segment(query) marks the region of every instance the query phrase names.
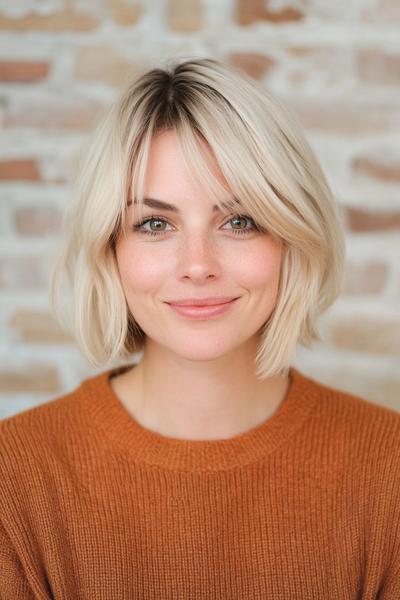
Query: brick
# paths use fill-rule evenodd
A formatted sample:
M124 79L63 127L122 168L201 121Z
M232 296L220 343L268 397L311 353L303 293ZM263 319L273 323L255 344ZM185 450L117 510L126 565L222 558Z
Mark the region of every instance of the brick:
M34 363L22 369L2 368L0 371L0 392L5 393L57 393L61 388L61 384L59 374L56 368L44 364Z
M379 13L392 20L396 18L400 19L400 3L396 0L380 0L378 3L378 9Z
M43 129L58 129L91 130L96 123L104 108L100 103L87 98L76 96L64 96L60 90L59 94L55 94L44 99L35 96L22 98L18 103L13 103L4 110L3 126L6 128L19 127L31 127Z
M316 51L316 48L308 46L290 46L285 49L285 50L288 55L293 57L296 58L301 58L299 59L307 58L314 55ZM321 50L320 49L319 47L317 51Z
M284 49L287 60L282 59L284 79L288 84L287 88L294 94L307 96L313 98L318 111L317 96L324 97L332 90L336 90L344 86L342 82L353 76L352 68L349 63L349 49L320 44L322 45L293 45ZM328 103L328 108L332 109L332 103ZM316 119L312 113L309 118Z
M236 20L241 25L250 25L255 22L260 21L268 21L274 24L301 21L304 17L304 13L288 5L279 10L268 9L270 2L269 0L237 0L236 11Z
M26 83L39 81L47 77L49 70L49 62L31 61L0 61L0 80L4 82L21 82Z
M314 99L310 96L306 98L301 98L294 96L284 96L283 100L292 108L299 118L303 126L307 129L351 135L361 133L385 132L400 129L398 108L395 101L375 102L367 102L363 100L355 100L351 102L336 97L333 103L325 100Z
M351 165L353 172L368 176L374 179L390 182L400 182L400 160L391 159L385 156L379 157L358 156L353 158Z
M125 58L112 46L100 46L81 48L77 51L77 55L74 70L74 78L87 81L98 81L114 87L122 86L128 79L133 78L138 75L141 70L131 61Z
M0 256L0 290L25 291L44 291L47 287L49 272L49 263L50 257L36 256L29 255L19 256L12 255L10 256Z
M287 80L292 87L295 86L299 89L303 87L310 78L310 73L304 72L306 71L292 70L288 70L288 71L286 76Z
M18 333L19 338L25 342L30 343L60 343L64 344L73 342L72 338L47 311L18 309L11 317L8 322L9 326Z
M314 70L322 71L326 77L326 81L332 81L332 75L337 73L343 80L344 72L343 66L348 62L348 50L328 45L317 45L313 46L301 45L293 45L285 48L285 54L291 59L290 62L296 67L303 67L308 70L310 69ZM314 73L308 73L310 79ZM293 65L288 65L289 68ZM329 71L327 74L327 68Z
M133 4L124 0L106 0L107 4L111 10L112 17L114 21L117 25L123 26L132 25L137 23L142 13L142 7L138 4Z
M370 49L361 49L358 53L356 65L357 73L360 80L369 83L396 84L400 83L400 54L391 54L380 50Z
M377 294L383 290L388 280L388 266L385 262L377 260L372 260L364 264L360 264L347 263L345 269L345 275L343 289L343 293L348 295L365 294Z
M90 31L98 28L99 24L99 20L91 14L85 12L72 10L74 8L68 8L65 10L46 15L37 14L32 12L24 16L18 17L12 17L0 13L0 30L19 31Z
M385 213L377 212L369 212L354 208L346 208L346 218L347 228L354 232L362 232L387 231L400 228L400 212L389 212Z
M4 160L0 161L0 180L7 181L40 181L41 177L39 167L36 160L28 158L26 159L20 159Z
M384 354L400 354L400 318L383 318L375 319L371 316L362 318L354 316L344 318L330 326L329 342L336 348L362 352Z
M261 79L267 73L276 65L276 61L269 57L263 54L253 53L233 53L229 55L228 60L232 65L248 74L251 77L257 80Z
M391 23L397 19L400 19L400 5L399 0L378 0L373 3L372 7L366 7L363 13L364 19L370 21L374 21L374 24L381 21L390 21Z
M167 9L167 21L170 29L176 31L188 32L199 31L203 26L203 17L202 8L200 0L168 0Z
M52 206L26 206L15 209L15 215L14 215L16 231L20 234L26 236L44 236L49 234L53 234L59 231L61 222L61 214L59 210Z

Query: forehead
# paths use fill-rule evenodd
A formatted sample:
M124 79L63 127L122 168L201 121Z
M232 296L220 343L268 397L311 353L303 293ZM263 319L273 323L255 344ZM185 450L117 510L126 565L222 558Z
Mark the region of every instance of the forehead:
M207 142L196 136L196 145L190 148L182 147L180 138L174 130L166 130L155 134L150 143L147 159L141 165L141 178L142 183L139 187L132 181L128 206L140 211L143 197L143 206L158 210L166 211L179 214L184 207L188 205L199 206L199 201L208 209L209 205L211 212L226 211L239 208L240 203L231 190ZM189 153L192 160L186 160ZM206 163L206 171L199 167L203 167Z
M175 129L167 129L155 133L150 141L149 152L149 162L156 162L166 161L169 157L173 160L178 159L180 162L183 158L183 151L181 144L180 137ZM211 163L215 163L215 158L211 148L207 141L198 134L193 133L192 131L193 137L196 141L196 145L198 152Z

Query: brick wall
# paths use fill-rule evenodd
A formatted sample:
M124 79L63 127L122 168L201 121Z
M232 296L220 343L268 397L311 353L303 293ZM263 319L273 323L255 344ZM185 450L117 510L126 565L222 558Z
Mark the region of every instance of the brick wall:
M398 0L353 0L330 2L323 0L165 0L160 2L117 0L22 0L16 3L0 1L0 111L2 126L0 153L0 302L1 354L0 377L0 418L47 400L75 386L84 377L94 372L49 314L46 286L62 213L69 196L77 152L97 118L129 76L156 65L160 57L210 56L227 60L263 82L297 112L338 199L347 233L347 266L345 287L339 300L320 321L323 342L309 350L299 349L293 364L322 381L400 410L400 100L400 4Z

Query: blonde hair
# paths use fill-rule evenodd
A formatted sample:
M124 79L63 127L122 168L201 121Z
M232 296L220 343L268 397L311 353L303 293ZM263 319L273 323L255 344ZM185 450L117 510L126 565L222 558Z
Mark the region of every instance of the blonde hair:
M100 367L115 359L124 358L142 349L145 335L130 313L122 287L115 257L115 242L125 227L126 206L131 186L139 211L143 198L143 186L151 140L156 133L166 129L174 129L179 138L187 164L221 209L227 211L223 201L227 191L214 176L198 140L206 140L234 197L239 199L241 212L284 242L279 286L276 305L261 331L260 342L255 359L257 377L264 378L286 372L297 343L307 346L320 338L315 321L334 301L341 291L345 250L344 238L335 201L318 161L306 140L294 115L257 82L218 61L210 59L192 59L149 70L126 87L104 117L84 151L73 201L65 214L62 229L64 238L50 278L50 300L56 315L72 332L82 351L93 366ZM65 273L72 291L72 310L66 322L63 318L60 300L61 277Z

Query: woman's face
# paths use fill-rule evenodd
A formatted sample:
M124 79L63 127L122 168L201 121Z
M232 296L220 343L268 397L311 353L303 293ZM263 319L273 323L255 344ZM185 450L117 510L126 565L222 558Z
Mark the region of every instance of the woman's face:
M152 142L144 187L145 197L173 205L176 210L143 206L142 219L154 218L135 230L131 227L138 222L138 215L134 214L132 205L128 208L127 235L121 235L116 245L116 256L123 288L130 311L148 338L181 356L193 360L211 360L236 349L258 336L260 329L270 315L276 303L283 244L266 233L257 231L251 218L238 218L237 212L227 215L213 209L213 204L202 187L185 168L175 131L169 130L156 135ZM221 297L238 298L221 314L192 318L178 313L168 303L188 298L202 298ZM215 160L204 143L205 149L221 182L226 184Z

